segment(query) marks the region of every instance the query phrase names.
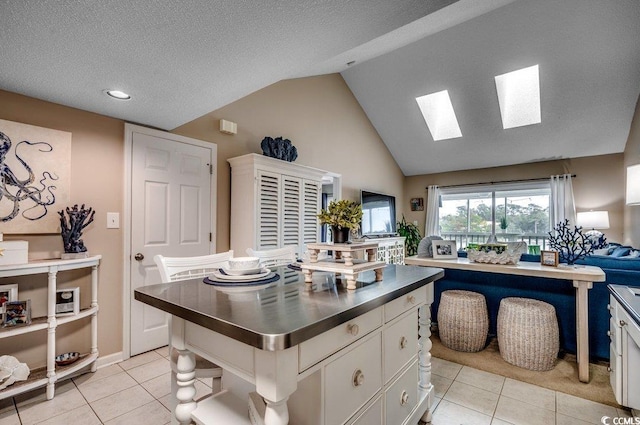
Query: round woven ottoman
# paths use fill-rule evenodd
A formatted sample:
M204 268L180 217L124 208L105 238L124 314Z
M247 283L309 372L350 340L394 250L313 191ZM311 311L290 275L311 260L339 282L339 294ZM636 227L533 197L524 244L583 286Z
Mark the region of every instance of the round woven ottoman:
M552 305L542 301L524 298L510 297L501 300L497 320L497 337L501 356L508 363L527 369L537 371L545 371L553 368L559 349L559 331L555 309Z
M437 317L439 334L442 343L447 347L458 351L469 352L476 352L482 350L486 345L489 323L486 301L483 295L475 292L460 290L448 290L442 292Z

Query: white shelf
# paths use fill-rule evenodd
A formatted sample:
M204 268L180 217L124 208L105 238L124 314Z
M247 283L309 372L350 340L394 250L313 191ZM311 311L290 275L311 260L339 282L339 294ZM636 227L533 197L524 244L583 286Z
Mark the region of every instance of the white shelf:
M17 382L0 392L0 400L20 394L47 385L47 399L52 399L54 395L56 382L88 366L95 372L95 362L98 356L97 342L98 286L98 267L101 257L97 255L85 258L65 260L57 259L36 261L25 264L0 266L0 278L38 274L48 274L47 293L47 317L33 318L32 324L7 328L0 328L0 339L5 339L37 331L46 330L46 344L47 348L46 361L46 368L32 370L29 377L26 381ZM76 269L91 268L91 306L82 310L77 314L56 316L55 311L55 306L57 283L57 272ZM82 355L78 361L68 366L56 367L55 363L56 349L56 327L86 318L90 318L91 334L90 353ZM3 342L3 348L9 344ZM1 354L11 354L5 351Z

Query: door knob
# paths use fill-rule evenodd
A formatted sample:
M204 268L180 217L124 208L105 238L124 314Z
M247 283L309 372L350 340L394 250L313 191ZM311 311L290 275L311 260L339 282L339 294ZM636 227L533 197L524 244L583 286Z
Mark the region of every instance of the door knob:
M135 253L134 259L137 261L142 261L144 259L144 255L141 253L137 253L136 255Z

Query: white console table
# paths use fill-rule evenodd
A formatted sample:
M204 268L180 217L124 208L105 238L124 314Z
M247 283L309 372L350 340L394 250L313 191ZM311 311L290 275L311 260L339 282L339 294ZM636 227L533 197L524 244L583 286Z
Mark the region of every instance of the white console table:
M333 273L314 273L313 288L307 288L300 272L297 281L287 283L284 278L285 268L276 269L282 278L268 288L255 291L226 293L224 289L205 284L201 279L141 287L134 292L136 299L172 314L172 344L179 351L176 379L177 384L175 417L180 423L217 424L223 423L281 425L292 423L297 425L378 424L416 424L420 419L429 420L432 397L430 350L429 307L433 299L433 281L444 275L441 269L400 266L386 266L382 282L374 282L374 272L363 272L356 291L348 291ZM255 388L245 393L233 386L196 403L193 399L195 392L194 353L211 360Z
M47 316L33 319L30 325L5 328L0 328L0 343L3 347L2 354L7 354L6 347L8 339L14 336L47 329L47 344L46 371L34 370L26 381L18 381L0 392L0 400L46 385L46 395L48 400L54 398L55 382L91 364L91 371L95 373L96 367L95 362L98 356L97 339L98 287L98 266L102 256L98 255L82 259L62 260L58 259L34 261L25 264L0 266L0 278L47 273L48 277L47 292ZM80 314L56 317L55 307L58 272L84 268L91 268L91 305L87 308L80 310ZM91 321L91 345L90 352L82 354L79 360L68 366L56 367L55 361L56 351L56 330L58 326L88 317Z
M539 263L521 261L514 265L506 265L479 263L470 261L466 258L460 258L449 260L445 260L412 256L405 259L406 264L453 269L537 277L568 280L572 280L576 291L576 329L577 351L578 375L581 382L589 383L589 349L588 326L588 290L593 288L593 282L601 282L605 280L605 274L599 267L589 266L579 266L575 267L561 266L557 267L543 266Z

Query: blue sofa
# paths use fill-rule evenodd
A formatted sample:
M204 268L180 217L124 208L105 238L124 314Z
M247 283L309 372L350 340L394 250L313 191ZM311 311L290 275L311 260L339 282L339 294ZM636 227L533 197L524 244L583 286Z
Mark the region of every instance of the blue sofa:
M576 354L576 333L575 290L570 280L563 280L468 271L462 270L445 269L444 277L435 283L435 298L432 308L432 319L437 322L437 314L441 293L450 289L461 289L482 293L486 297L490 322L489 335L495 337L498 311L500 300L505 297L523 297L537 299L550 303L555 307L558 318L560 333L560 348L566 352ZM594 287L589 292L589 344L591 361L609 359L609 338L607 334L609 327L609 312L607 308L609 301L608 284L618 284L632 286L640 286L640 258L621 257L617 258L601 255L593 255L577 262L581 264L600 267L606 274L606 282L594 282ZM540 262L539 256L526 254L521 257L521 261ZM467 253L459 253L461 257Z

